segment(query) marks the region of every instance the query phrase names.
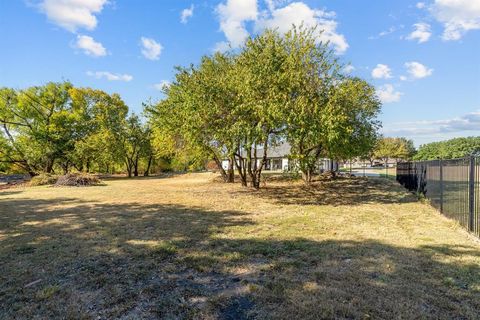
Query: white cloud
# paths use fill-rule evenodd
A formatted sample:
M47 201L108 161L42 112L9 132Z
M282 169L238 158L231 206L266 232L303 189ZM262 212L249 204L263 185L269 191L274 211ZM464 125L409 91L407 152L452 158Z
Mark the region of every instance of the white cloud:
M412 61L413 62L409 62L405 63L405 67L407 68L407 72L409 73L412 78L417 79L424 78L429 76L433 73L433 69L429 69L424 65L418 62Z
M161 91L169 87L171 83L167 80L161 80L160 82L153 85L153 88L159 91Z
M264 14L261 18L256 21L256 29L261 30L267 28L276 28L281 32L286 32L294 25L298 26L302 24L306 27L313 27L317 26L319 31L323 31L319 36L319 41L328 42L332 45L337 53L341 54L345 52L349 46L344 36L336 31L338 24L334 19L336 13L332 12L328 12L323 10L310 8L309 6L302 2L293 2L282 8L276 8L272 5L269 12Z
M404 94L398 91L395 91L395 88L390 84L386 84L382 86L378 88L377 87L376 93L378 97L382 103L388 103L397 102L400 100L400 96Z
M97 25L97 19L95 15L100 13L107 2L107 0L43 0L39 6L40 10L45 13L48 19L54 23L67 30L73 32L80 28L91 30L95 29Z
M347 75L348 74L352 73L355 69L355 67L351 65L348 65L343 68L343 73L344 71Z
M386 36L397 31L397 28L395 26L391 26L389 29L381 32L378 35L374 36L369 36L368 39L373 40L378 39L382 37Z
M191 17L193 16L194 10L194 6L193 3L190 7L183 10L182 9L181 16L181 23L186 24Z
M108 80L109 81L123 81L128 82L132 80L133 76L126 74L116 74L105 71L96 71L98 72L87 71L86 75L91 76L100 79L104 78Z
M429 24L425 23L417 23L412 26L416 29L405 38L408 40L418 40L418 43L423 43L428 41L432 33L431 32L431 28Z
M418 136L450 133L472 131L480 131L480 110L457 117L449 119L429 121L399 122L390 124L385 126L383 131L388 134L395 135Z
M373 78L380 79L385 79L392 78L391 71L391 70L388 65L382 64L377 64L377 66L372 70L371 74Z
M444 31L442 36L443 40L449 41L450 40L458 40L462 38L465 33L471 30L475 30L480 29L480 0L435 0L435 3L429 8L435 18L444 25Z
M416 4L416 8L420 9L424 9L426 6L427 5L423 2L419 2Z
M402 76L399 77L401 81L406 81L409 79L407 77L402 75Z
M105 48L100 42L95 41L92 37L83 35L78 35L77 38L75 45L76 48L80 49L87 55L95 57L99 57L107 55L107 52Z
M230 43L225 41L221 41L216 43L213 49L214 52L225 52L231 49L232 48Z
M231 46L235 48L239 47L249 35L249 34L245 26L245 22L257 19L258 12L257 5L257 0L227 0L227 3L222 3L217 6L216 11L220 19L220 29L224 34L228 42L230 42Z
M158 60L163 49L162 45L154 40L154 39L143 37L141 37L141 41L142 49L141 51L144 57L150 60Z
M216 43L215 51L224 51L230 47L235 48L240 47L249 35L246 24L248 22L253 22L255 31L261 31L266 28L276 28L282 33L288 31L294 24L298 26L302 24L306 27L313 27L317 26L319 31L323 31L318 38L319 41L329 42L339 54L344 53L348 49L348 44L344 36L336 31L338 23L333 19L336 13L312 8L302 2L294 2L282 7L276 7L286 2L283 0L266 0L267 9L259 13L257 0L227 0L226 3L222 3L217 6L216 11L220 20L220 29L224 34L227 41Z

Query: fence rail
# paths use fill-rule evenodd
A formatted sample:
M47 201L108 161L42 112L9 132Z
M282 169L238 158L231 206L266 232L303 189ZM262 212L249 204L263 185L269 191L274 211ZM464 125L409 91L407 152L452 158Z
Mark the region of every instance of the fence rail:
M440 160L409 162L397 163L397 181L407 189L423 195L431 201L431 204L447 217L457 220L461 225L480 238L480 157L472 157L457 159Z

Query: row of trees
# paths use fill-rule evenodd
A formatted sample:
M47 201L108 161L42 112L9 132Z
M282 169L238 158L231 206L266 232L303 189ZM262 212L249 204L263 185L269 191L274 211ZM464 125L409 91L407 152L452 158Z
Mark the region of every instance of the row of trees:
M14 171L24 171L33 176L40 173L67 172L74 170L89 172L114 172L116 167L125 167L129 176L138 175L140 163L145 162L144 170L147 175L154 157L154 151L150 142L151 130L149 126L143 123L137 115L128 113L128 108L117 94L110 95L102 91L85 88L76 88L69 82L51 83L20 90L5 88L0 89L0 169Z
M466 157L470 155L478 155L480 152L480 137L464 137L460 138L456 138L444 141L425 144L420 146L418 151L414 157L415 160L432 160L441 158L442 159L450 159L461 158Z
M346 76L340 72L344 69L326 43L319 42L316 29L294 28L284 35L270 29L255 38L248 39L242 49L236 52L202 57L200 64L177 69L175 80L165 91L166 99L147 107L150 121L163 139L207 156L215 161L225 181L233 183L235 168L243 185L260 186L261 173L266 163L268 148L287 141L291 147L291 158L297 165L306 181L310 181L319 158L349 159L367 154L374 146L380 124L377 120L381 105L372 86L364 80ZM222 159L229 159L230 167L225 171L221 164Z

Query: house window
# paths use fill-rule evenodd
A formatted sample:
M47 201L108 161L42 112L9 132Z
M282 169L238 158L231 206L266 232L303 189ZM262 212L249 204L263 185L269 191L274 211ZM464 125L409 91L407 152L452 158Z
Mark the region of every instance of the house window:
M272 159L272 170L282 170L282 159Z

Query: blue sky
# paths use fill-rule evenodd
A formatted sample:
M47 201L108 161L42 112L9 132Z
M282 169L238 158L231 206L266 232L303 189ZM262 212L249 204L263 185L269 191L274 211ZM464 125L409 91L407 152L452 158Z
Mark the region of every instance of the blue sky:
M120 94L132 110L139 113L145 100L162 98L158 88L172 80L175 66L199 62L200 56L230 47L237 48L246 36L254 34L269 26L284 31L293 23L318 24L324 31L321 40L329 40L343 62L351 65L348 71L371 82L384 102L381 118L385 135L410 137L418 144L454 137L480 134L480 0L433 0L423 1L351 0L299 1L277 0L217 0L213 1L153 0L12 0L0 2L0 86L22 88L51 81L69 80L78 86L88 86Z

